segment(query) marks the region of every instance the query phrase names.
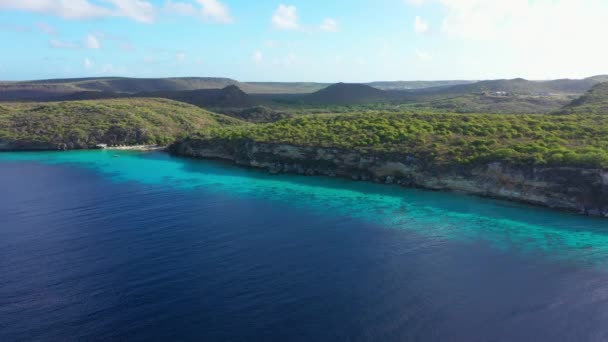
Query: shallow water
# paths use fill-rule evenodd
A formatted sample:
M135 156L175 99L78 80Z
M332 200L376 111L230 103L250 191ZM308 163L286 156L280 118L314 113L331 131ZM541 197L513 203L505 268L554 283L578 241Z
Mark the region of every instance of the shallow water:
M608 221L500 201L329 178L286 175L272 175L215 162L175 158L159 152L80 151L76 152L0 153L0 340L88 340L93 339L172 340L333 340L539 340L606 340L608 331Z

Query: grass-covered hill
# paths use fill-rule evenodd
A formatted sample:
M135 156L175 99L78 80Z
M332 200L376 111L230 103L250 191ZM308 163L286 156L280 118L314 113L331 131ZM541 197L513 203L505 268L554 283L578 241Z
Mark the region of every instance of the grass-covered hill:
M435 164L464 164L495 161L503 161L512 163L543 164L608 168L608 116L596 115L552 115L422 114L381 113L377 114L353 114L302 116L268 124L214 129L197 135L195 139L228 142L249 141L338 148L367 152L396 153L414 155Z
M562 112L569 113L585 113L604 114L608 114L608 82L604 82L596 85L584 95L574 101L563 109Z
M378 81L374 82L366 83L365 84L381 90L412 90L429 88L433 88L437 89L441 88L445 88L457 85L475 83L475 81L459 80L447 80L443 81Z
M338 83L306 96L302 97L301 101L305 103L316 104L340 105L351 104L366 104L386 101L388 99L388 95L382 90L367 85L361 84Z
M252 94L306 94L315 92L330 86L330 83L303 82L242 82L228 78L210 77L145 78L107 77L92 77L90 78L56 79L10 82L0 82L0 100L46 100L52 97L79 92L94 91L98 92L137 93L146 92L183 91L205 89L220 89L234 84L247 93ZM391 81L389 82L372 82L367 84L378 89L387 90L399 90L446 86L467 83L471 81Z
M83 91L99 91L116 92L133 93L153 91L177 90L212 89L223 88L240 82L227 78L201 77L165 78L137 78L115 77L101 77L99 78L56 79L17 82L12 85L32 86L39 85L49 85L62 86Z
M512 95L534 95L557 94L582 94L598 83L608 81L608 76L595 76L590 78L580 79L567 79L543 81L532 81L520 78L512 79L492 80L488 80L467 84L462 84L449 87L431 88L420 90L421 93L440 95L461 94L475 94L487 92L506 92Z
M364 84L350 84L340 83L332 85L308 82L241 82L226 78L205 78L197 77L175 78L122 78L118 77L46 80L19 82L0 82L0 101L64 101L151 97L167 98L196 105L214 111L229 111L264 105L276 112L292 113L305 106L320 112L327 112L326 106L349 106L351 111L360 111L358 107L381 104L398 111L408 107L446 112L469 113L481 112L490 113L546 113L557 112L595 85L603 81L608 81L608 76L595 76L586 79L572 80L531 81L523 79L476 81L433 81L375 82Z
M292 112L289 113L284 111L276 110L263 106L256 106L248 108L237 108L221 109L221 113L226 115L232 117L248 122L255 123L260 123L273 122L298 115Z
M140 97L148 97L165 98L187 103L206 108L244 108L253 106L255 103L253 98L238 87L233 84L222 89L207 89L184 91L173 91L159 92L141 93L134 95Z
M515 95L507 96L496 96L484 94L466 94L466 95L438 97L427 99L420 99L415 103L419 107L424 107L445 112L464 113L497 113L520 114L550 113L556 111L561 108L572 100L571 96L562 95L546 96Z
M6 110L0 110L0 149L57 149L88 148L100 143L132 145L143 144L167 144L179 137L198 130L225 125L238 124L238 120L212 113L191 105L164 99L114 99L103 100L39 103L13 103L2 107Z
M38 101L52 100L59 97L80 92L99 92L133 94L147 92L163 92L186 91L206 89L221 89L233 85L250 94L298 94L311 93L324 88L330 84L318 83L294 82L242 82L227 78L203 77L158 78L97 77L97 78L56 79L14 82L0 82L0 100L7 101L27 100Z

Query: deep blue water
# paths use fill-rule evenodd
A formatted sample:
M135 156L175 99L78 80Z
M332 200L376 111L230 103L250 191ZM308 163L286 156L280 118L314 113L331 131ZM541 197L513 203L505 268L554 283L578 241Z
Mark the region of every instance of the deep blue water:
M608 221L498 201L334 179L283 175L275 176L213 162L173 158L161 153L87 152L0 154L0 341L83 341L94 340L167 341L266 340L287 341L334 340L373 341L409 340L436 341L608 341Z

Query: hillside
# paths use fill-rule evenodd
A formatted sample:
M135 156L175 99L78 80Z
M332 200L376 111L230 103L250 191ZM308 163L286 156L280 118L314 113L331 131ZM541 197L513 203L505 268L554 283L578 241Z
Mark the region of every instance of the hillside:
M587 91L596 84L606 80L608 76L595 76L593 77L576 80L568 79L544 81L532 81L520 78L513 79L491 80L480 81L474 83L457 85L449 87L429 88L421 90L421 93L428 94L441 94L445 95L454 94L472 94L500 92L505 92L511 95L539 95L544 96L554 94L581 94Z
M115 99L106 100L40 103L22 103L5 106L6 110L0 112L0 149L59 149L88 148L100 143L133 145L138 144L167 144L182 135L202 129L229 124L237 124L238 120L212 113L191 105L164 99Z
M301 101L305 103L317 104L345 105L350 104L363 104L383 102L387 100L388 98L387 94L383 91L364 84L358 84L338 83L309 95L302 97Z
M105 98L110 93L134 94L139 93L185 91L208 89L220 89L233 85L237 86L247 94L310 94L324 89L330 85L326 83L304 82L242 82L228 78L210 77L150 78L102 77L91 78L57 79L11 82L0 82L0 101L56 101L78 93L83 94L90 92L102 92L106 94L98 96L87 94L88 98ZM498 92L503 91L518 95L576 94L582 94L596 84L608 80L608 76L595 76L585 79L573 80L531 81L522 79L504 80L491 80L478 82L457 80L451 81L405 81L373 82L362 84L379 90L409 92L419 96L442 96L460 94L477 94L485 92Z
M195 138L212 144L216 141L250 141L266 143L343 149L368 153L398 153L411 155L435 165L458 165L493 162L524 164L593 167L608 168L608 116L594 115L557 115L453 114L417 114L379 113L372 114L311 115L288 119L269 124L216 129L201 133Z
M205 89L220 89L234 84L247 93L252 94L304 94L316 92L332 84L330 83L304 82L242 82L227 78L201 77L161 78L91 77L93 78L54 79L12 82L0 82L0 92L13 92L12 98L6 94L0 99L9 100L27 99L46 94L51 97L54 93L64 94L89 91L132 93L165 91L181 91ZM395 90L418 89L432 87L441 87L468 83L472 81L390 81L386 82L372 82L365 84L383 90Z
M237 84L240 82L226 78L200 77L168 78L134 78L110 77L108 78L59 79L19 82L18 85L61 85L84 91L96 91L117 92L132 93L158 91L172 91L202 89L214 89L223 88L229 85Z
M575 100L570 104L562 109L562 113L585 113L604 114L608 114L608 82L604 82L596 85L583 96Z
M302 116L269 124L213 129L180 140L170 146L169 151L175 154L199 158L219 158L240 165L264 169L272 173L291 173L303 175L320 175L438 190L445 190L535 204L593 215L608 217L608 187L606 183L606 170L608 166L608 115L578 115L430 114L380 113Z
M476 81L454 80L449 80L447 81L381 81L366 83L364 84L383 90L410 90L430 88L438 88L449 87L457 85L474 83Z
M207 89L221 89L234 84L247 93L254 94L284 94L311 93L327 86L329 84L317 83L293 82L241 82L227 78L201 77L166 78L136 78L114 77L102 77L100 78L56 79L0 83L0 100L8 101L21 100L49 100L60 96L72 94L78 92L103 92L126 93L132 94L146 92L184 91Z
M428 101L420 100L415 105L424 108L430 108L436 110L458 113L494 113L517 114L551 113L561 108L571 101L571 97L563 95L547 96L532 96L528 95L502 96L468 94L451 97L449 96L440 97Z
M292 117L295 115L284 111L275 110L264 106L254 106L256 107L244 108L238 108L218 109L218 112L234 118L248 122L255 123L265 123L278 121L287 118Z
M254 100L247 94L234 84L221 89L205 89L186 91L180 91L146 92L136 94L137 97L152 97L165 98L187 103L201 107L210 108L216 107L227 108L242 108L249 107L254 105Z

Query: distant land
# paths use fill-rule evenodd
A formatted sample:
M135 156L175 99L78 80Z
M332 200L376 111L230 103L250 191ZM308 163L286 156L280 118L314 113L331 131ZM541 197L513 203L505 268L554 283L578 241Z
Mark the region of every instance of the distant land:
M63 94L81 91L92 91L130 93L161 91L181 91L205 89L218 89L233 85L237 86L245 92L251 94L294 94L311 93L322 89L332 84L330 83L298 82L242 82L228 78L203 77L157 78L92 77L94 78L56 79L8 82L0 80L0 90L3 94L3 99L7 99L7 94L12 93L13 98L30 96L41 93L56 94ZM372 82L367 84L384 90L405 90L447 86L470 83L473 81L399 81L395 82Z
M585 113L608 114L608 81L603 83L597 84L593 87L585 94L568 105L561 111L564 113Z
M322 106L339 106L366 105L381 106L383 110L426 109L460 113L488 112L493 113L547 113L559 111L599 83L608 81L608 76L601 75L582 79L568 79L544 81L532 81L519 78L506 80L462 81L417 81L373 82L362 84L339 83L335 84L298 82L294 83L268 82L242 82L227 78L197 77L173 78L122 78L118 77L41 80L17 82L0 82L0 101L64 101L144 97L158 97L184 102L215 111L235 113L235 109L243 109L262 106L280 112L299 110Z
M519 78L506 80L345 83L328 84L320 83L242 82L226 78L171 78L159 79L109 78L63 79L0 83L0 151L89 149L104 145L116 146L151 145L169 146L172 153L192 157L225 159L240 165L263 168L273 173L281 172L333 176L442 190L451 190L524 202L600 216L608 216L608 75L575 80L532 81Z

